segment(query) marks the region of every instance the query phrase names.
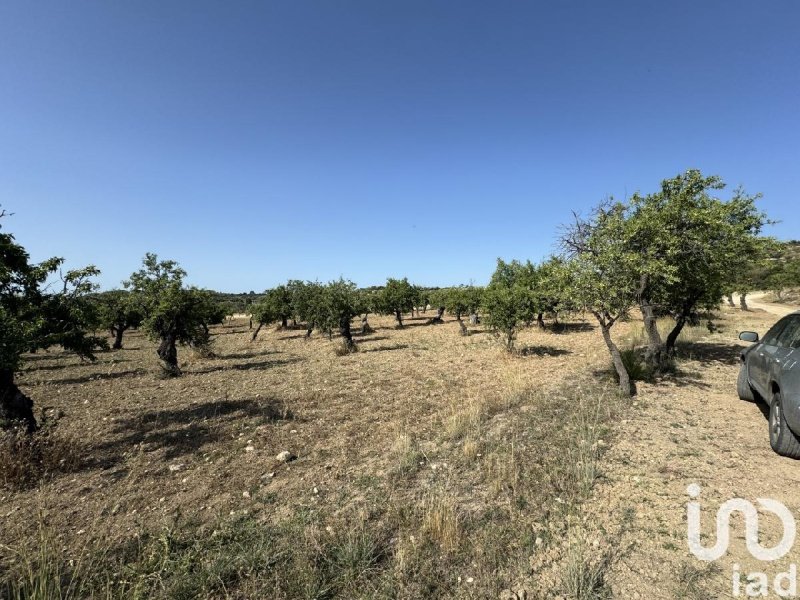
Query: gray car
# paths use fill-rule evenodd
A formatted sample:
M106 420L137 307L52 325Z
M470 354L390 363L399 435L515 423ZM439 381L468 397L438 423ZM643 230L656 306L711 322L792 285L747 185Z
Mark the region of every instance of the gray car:
M767 402L769 407L769 430L771 447L777 454L800 459L800 311L783 318L760 339L758 333L745 331L738 336L743 340L754 344L741 352L742 364L737 383L739 397L746 400Z

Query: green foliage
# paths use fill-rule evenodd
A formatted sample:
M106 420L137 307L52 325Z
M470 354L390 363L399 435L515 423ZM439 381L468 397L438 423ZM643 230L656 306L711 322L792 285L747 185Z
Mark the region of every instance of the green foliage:
M294 290L284 285L282 285L266 291L264 295L260 301L250 307L250 313L257 322L264 325L278 321L283 325L287 325L287 320L295 314L293 302Z
M536 267L529 261L524 264L516 260L508 263L498 258L496 270L482 295L483 305L486 311L486 322L491 328L504 334L506 347L509 351L513 350L514 338L519 327L524 323L533 321L541 310L535 290L536 286Z
M705 177L697 170L690 170L671 179L663 180L660 192L644 196L634 194L627 210L627 231L622 234L640 260L634 265L636 273L648 277L647 292L661 312L674 315L679 321L689 319L697 310L714 310L719 304L720 298L731 289L748 285L747 271L766 254L770 242L758 236L768 222L765 215L756 209L755 202L761 195L749 195L741 188L735 190L731 199L725 202L712 194L725 186L718 176Z
M143 313L129 292L124 290L112 290L96 295L94 299L97 309L100 327L114 333L120 329L125 330L139 327L143 320Z
M51 292L46 284L49 277L57 271L64 261L60 258L53 258L38 264L32 264L26 250L9 233L0 233L0 370L12 371L19 368L21 354L54 345L58 345L85 358L94 359L93 350L104 347L106 340L86 334L97 325L96 312L87 297L96 288L91 279L100 272L92 266L76 270L72 270L61 276L61 285L57 291ZM6 215L0 211L0 217Z
M174 260L159 261L157 255L148 252L143 261L143 268L133 274L125 285L131 292L133 300L144 316L142 326L151 338L160 341L158 352L168 373L179 374L175 344L206 347L209 342L208 326L224 319L224 310L215 302L212 293L194 288L185 288L183 283L186 273Z
M351 320L360 313L360 298L355 283L341 279L321 286L313 304L311 319L319 330L330 335L337 330L341 331L346 329L349 333L349 325Z
M419 301L419 288L409 283L407 278L399 279L388 278L385 286L376 294L374 307L376 311L381 314L394 315L397 319L399 326L403 327L401 315L406 312L411 312Z
M309 329L313 329L317 311L317 305L321 296L323 286L318 282L292 282L292 305L294 314L297 319L306 323Z
M429 300L435 307L442 307L448 312L460 320L465 315L477 313L482 301L483 288L477 287L470 285L463 285L455 287L438 289L429 293Z

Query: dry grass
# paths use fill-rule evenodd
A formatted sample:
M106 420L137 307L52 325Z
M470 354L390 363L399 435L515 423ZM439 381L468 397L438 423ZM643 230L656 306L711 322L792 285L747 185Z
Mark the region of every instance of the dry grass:
M565 515L576 514L599 475L598 461L608 437L606 427L622 405L613 393L584 374L601 369L608 358L598 334L590 330L558 335L533 328L519 333L520 344L538 351L511 357L479 328L462 338L454 321L430 328L422 316L397 331L390 319L373 319L374 334L356 337L360 352L336 357L337 341L293 331L266 331L252 344L245 322L237 321L213 329L215 359L181 354L183 378L160 380L153 345L139 334L127 336L125 350L103 355L91 366L59 353L41 353L30 359L19 382L38 405L63 410L58 439L80 439L84 460L66 477L57 470L0 500L0 514L14 514L0 559L14 590L31 591L34 580L64 579L64 572L82 584L80 597L165 597L491 597L529 571L528 558L536 549L554 547L564 535ZM31 551L30 526L41 521L61 551L50 559ZM281 450L290 450L298 459L284 464L274 459Z
M36 486L43 480L56 475L74 472L80 469L84 461L82 444L76 440L51 431L43 431L32 437L22 430L13 429L5 432L0 431L0 488L11 490L22 490Z

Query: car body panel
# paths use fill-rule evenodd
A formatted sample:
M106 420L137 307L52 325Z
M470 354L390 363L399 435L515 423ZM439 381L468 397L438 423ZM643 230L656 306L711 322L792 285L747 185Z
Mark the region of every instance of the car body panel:
M792 335L792 331L798 331L800 326L800 312L796 312L778 321L763 338L741 352L741 359L747 374L748 383L762 400L769 402L774 392L780 390L784 415L787 423L794 433L800 434L800 348L783 347L782 335L797 340L797 335ZM788 329L795 326L794 330Z

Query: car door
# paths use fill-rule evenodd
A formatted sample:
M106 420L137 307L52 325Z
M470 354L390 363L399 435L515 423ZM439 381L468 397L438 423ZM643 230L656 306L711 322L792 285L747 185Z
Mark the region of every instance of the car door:
M770 371L770 381L774 380L780 382L782 371L790 369L794 366L793 363L797 360L796 351L800 344L800 315L793 315L789 317L786 325L778 336L776 343L777 349L771 358Z
M769 387L771 369L774 364L775 356L779 349L778 345L778 338L788 324L791 317L785 317L770 329L759 344L749 353L747 359L749 382L763 398L769 400Z

